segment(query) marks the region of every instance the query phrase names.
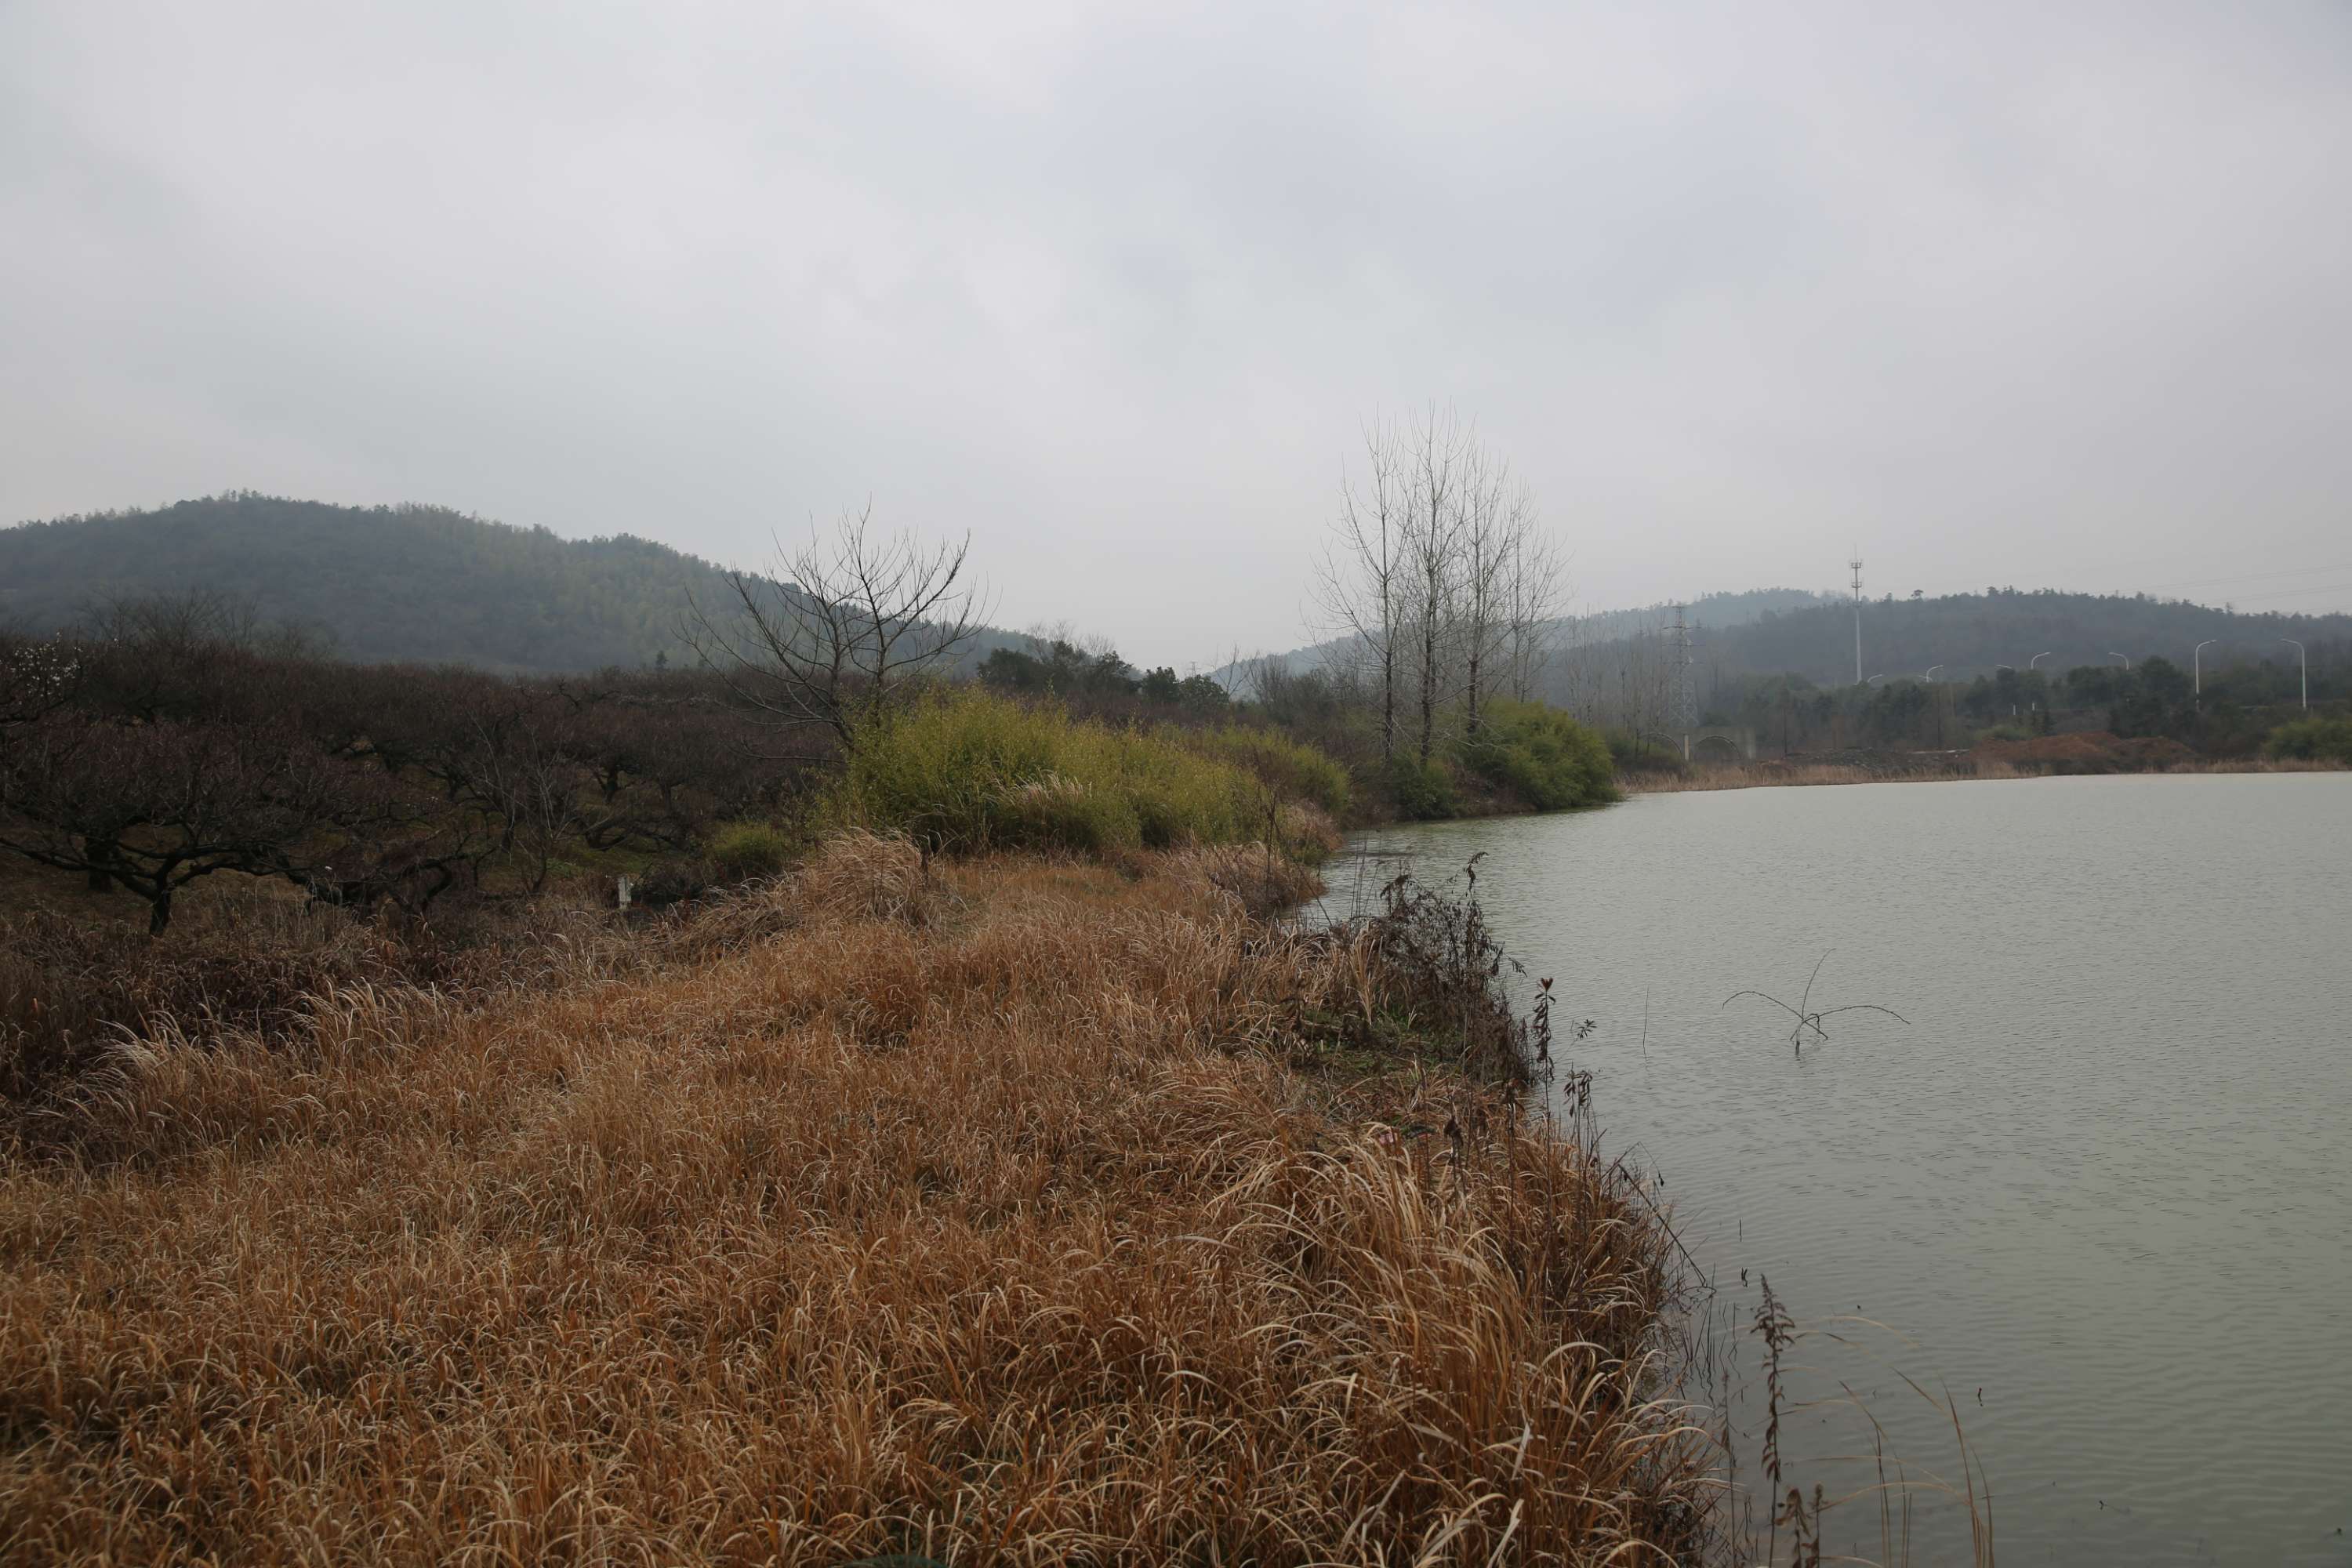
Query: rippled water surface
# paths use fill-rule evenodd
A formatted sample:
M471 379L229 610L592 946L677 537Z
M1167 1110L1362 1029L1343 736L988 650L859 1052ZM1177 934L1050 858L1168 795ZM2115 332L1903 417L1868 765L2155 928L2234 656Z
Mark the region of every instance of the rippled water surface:
M2352 775L2095 778L1766 789L1646 796L1601 812L1396 829L1363 841L1365 886L1405 867L1436 881L1484 849L1478 890L1503 936L1534 974L1557 976L1565 1012L1600 1025L1581 1047L1612 1144L1662 1172L1686 1242L1722 1286L1725 1316L1753 1309L1738 1271L1764 1272L1801 1320L1856 1313L1902 1332L1843 1329L1858 1345L1810 1341L1807 1361L1862 1392L1904 1458L1957 1475L1951 1426L1895 1374L1950 1390L1990 1486L2002 1563L2352 1563ZM1829 1040L1792 1053L1784 1015L1731 993L1754 986L1794 1003L1823 954L1811 1005L1882 1003L1909 1024L1854 1012L1825 1019ZM1853 1451L1857 1423L1837 1411L1791 1423L1794 1449ZM1851 1508L1830 1543L1878 1552L1876 1510ZM1950 1556L1949 1510L1916 1527L1921 1558ZM1331 901L1353 896L1342 866ZM1752 1429L1759 1394L1737 1407Z

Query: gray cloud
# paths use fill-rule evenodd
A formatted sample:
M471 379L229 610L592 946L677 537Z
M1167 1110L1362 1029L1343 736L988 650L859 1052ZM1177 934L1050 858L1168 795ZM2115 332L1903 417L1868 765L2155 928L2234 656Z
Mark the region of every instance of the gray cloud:
M2142 586L2284 609L2352 603L2346 366L2351 363L2352 14L2336 5L1607 6L596 5L495 0L373 6L18 0L0 13L0 517L22 518L247 487L352 501L428 500L572 533L636 531L733 563L760 560L767 535L872 496L882 517L935 531L971 528L1008 621L1073 616L1155 662L1298 641L1307 568L1354 433L1376 411L1450 399L1514 458L1575 553L1581 595L1604 605L1769 583L1829 585L1859 540L1878 587Z

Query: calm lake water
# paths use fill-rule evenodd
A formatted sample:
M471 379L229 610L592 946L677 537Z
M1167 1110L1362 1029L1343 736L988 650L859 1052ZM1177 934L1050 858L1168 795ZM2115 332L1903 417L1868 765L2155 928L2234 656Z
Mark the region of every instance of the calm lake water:
M1685 1242L1720 1286L1719 1313L1745 1321L1760 1272L1801 1321L1859 1315L1897 1331L1846 1324L1802 1347L1817 1389L1843 1381L1863 1395L1903 1459L1956 1477L1952 1427L1895 1374L1950 1392L1990 1487L2001 1563L2352 1563L2352 775L2121 777L1760 789L1641 797L1601 812L1394 829L1360 841L1370 858L1332 870L1333 906L1404 868L1439 882L1483 849L1478 891L1501 935L1532 974L1557 976L1563 1013L1600 1026L1570 1058L1591 1068L1608 1144L1661 1173ZM1869 1426L1843 1410L1790 1423L1802 1484L1855 1481L1823 1455L1869 1453ZM1811 1006L1879 1003L1909 1023L1853 1012L1825 1019L1829 1039L1793 1054L1784 1014L1731 993L1755 986L1795 1004L1822 955ZM1913 1532L1921 1561L1966 1560L1966 1524L1948 1507ZM1855 1505L1829 1533L1831 1547L1879 1553L1876 1509ZM1762 1415L1759 1387L1734 1407L1751 1432Z

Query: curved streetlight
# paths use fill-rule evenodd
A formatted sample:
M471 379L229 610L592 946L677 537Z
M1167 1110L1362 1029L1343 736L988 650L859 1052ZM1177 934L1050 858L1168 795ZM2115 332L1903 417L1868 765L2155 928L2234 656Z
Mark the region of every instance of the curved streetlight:
M2017 668L2004 663L1997 663L1991 667L1997 669L2009 669L2015 673Z
M1865 685L1881 680L1885 679L1885 676L1882 673L1871 675L1865 682Z
M2304 710L2308 710L2307 657L2303 643L2296 639L2281 637L2279 641L2295 646L2298 649L2301 675L2301 705Z
M2123 668L2127 672L2130 668L2130 662L2127 656L2110 650L2108 656L2116 658L2123 661Z
M1945 667L1941 663L1929 667L1923 676L1923 680L1933 683L1936 671Z
M2198 644L2192 653L2193 688L2193 695L2201 700L2201 648L2220 639L2210 638Z
M2051 649L2032 657L2027 668L2030 673L2038 663L2039 658L2045 657L2051 657Z

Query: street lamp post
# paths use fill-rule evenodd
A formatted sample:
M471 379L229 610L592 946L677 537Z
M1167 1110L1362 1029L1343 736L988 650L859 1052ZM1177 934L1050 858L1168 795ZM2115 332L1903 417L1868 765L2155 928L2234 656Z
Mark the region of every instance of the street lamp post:
M1884 673L1877 673L1869 677L1865 684L1872 683L1885 679Z
M2308 710L2307 657L2303 643L2296 639L2282 637L2278 641L2294 646L2298 648L2301 679L2301 705L2304 710Z
M2051 650L2047 650L2032 657L2029 661L2028 671L2032 671L2038 663L2039 658L2051 657Z
M1923 677L1924 681L1933 684L1936 671L1945 667L1941 664L1937 664L1928 668Z
M2108 656L2116 658L2123 661L2123 668L2127 672L2130 668L2130 662L2127 656L2110 650Z
M2193 651L2192 658L2193 678L2193 693L2201 708L2201 648L2220 639L2214 638L2199 643Z

